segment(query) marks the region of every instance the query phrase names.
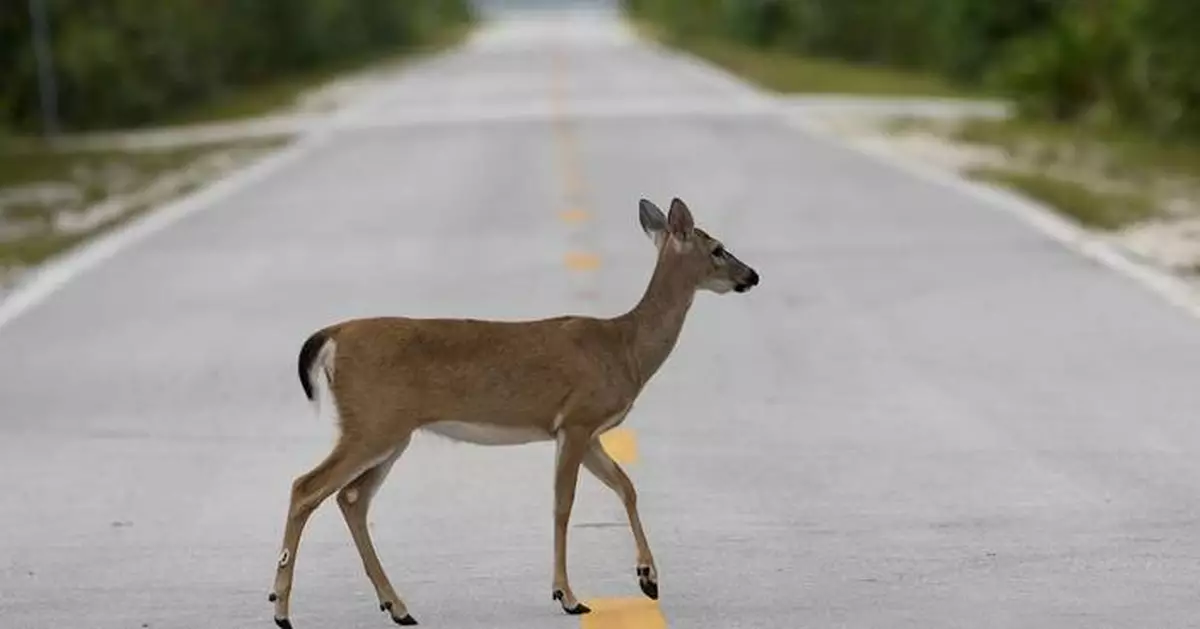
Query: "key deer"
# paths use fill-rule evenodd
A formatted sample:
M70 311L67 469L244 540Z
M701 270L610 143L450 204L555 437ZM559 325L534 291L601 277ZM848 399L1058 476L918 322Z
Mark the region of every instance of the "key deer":
M637 549L635 572L644 595L658 599L658 573L638 512L636 491L628 476L600 445L599 435L623 423L637 397L673 351L697 290L744 293L759 283L759 274L728 251L719 240L696 226L687 204L675 197L666 216L654 203L643 199L639 205L639 224L657 248L657 261L643 296L631 310L614 317L563 316L527 321L385 317L346 320L318 330L304 342L299 354L298 374L306 396L317 404L325 393L336 412L339 436L328 457L293 482L273 591L275 623L282 629L292 629L288 611L299 540L308 518L325 499L336 493L336 499L382 609L399 625L418 624L384 572L368 531L367 516L371 500L417 430L479 445L506 445L555 440L553 597L567 614L585 614L591 610L575 596L568 581L566 555L568 526L581 465L622 500Z

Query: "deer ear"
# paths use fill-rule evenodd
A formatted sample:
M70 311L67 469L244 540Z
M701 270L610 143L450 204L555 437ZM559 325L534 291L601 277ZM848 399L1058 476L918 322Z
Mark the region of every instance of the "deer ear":
M653 203L646 199L641 199L639 205L639 221L642 228L648 237L657 243L667 230L667 219L659 208Z
M682 238L686 238L690 235L694 228L694 221L691 212L685 203L680 198L674 198L670 206L667 222L670 232L675 235Z

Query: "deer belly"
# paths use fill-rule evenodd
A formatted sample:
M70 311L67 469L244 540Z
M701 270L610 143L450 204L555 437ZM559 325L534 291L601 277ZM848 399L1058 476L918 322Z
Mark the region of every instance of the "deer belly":
M553 440L553 435L543 430L533 427L519 427L494 424L453 421L439 421L422 426L423 430L433 433L452 440L481 445L514 445Z

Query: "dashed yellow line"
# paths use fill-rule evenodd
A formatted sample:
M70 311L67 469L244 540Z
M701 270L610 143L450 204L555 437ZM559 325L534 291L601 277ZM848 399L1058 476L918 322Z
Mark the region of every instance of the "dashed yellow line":
M581 629L666 629L667 625L665 618L656 602L645 598L612 598L588 600L586 604L592 609L591 613L581 616Z
M585 252L568 252L564 258L564 262L569 269L580 271L594 270L600 266L600 259L597 255Z
M559 215L562 220L569 223L579 223L587 220L590 218L590 214L584 210L576 208L577 209L570 209L559 213Z
M637 445L635 436L632 430L625 428L618 427L603 433L600 437L601 447L619 464L633 464L637 459Z

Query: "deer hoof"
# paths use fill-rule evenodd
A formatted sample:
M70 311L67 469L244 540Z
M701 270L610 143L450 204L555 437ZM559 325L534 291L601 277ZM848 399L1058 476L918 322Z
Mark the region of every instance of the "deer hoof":
M563 590L555 590L552 595L554 600L558 601L566 614L573 615L580 615L590 613L591 609L587 606L578 602L573 606L568 606L565 600L565 596Z
M647 579L640 579L639 584L640 588L645 595L652 600L658 600L659 595L657 583L654 582Z
M287 618L274 617L274 622L279 629L293 629L289 619Z
M657 600L659 595L657 580L652 574L650 566L637 566L636 573L639 579L639 586L643 593L652 600Z
M398 616L392 613L393 603L389 601L380 604L380 610L387 612L394 622L399 625L406 626L413 626L419 624L410 614L406 613L402 616Z

